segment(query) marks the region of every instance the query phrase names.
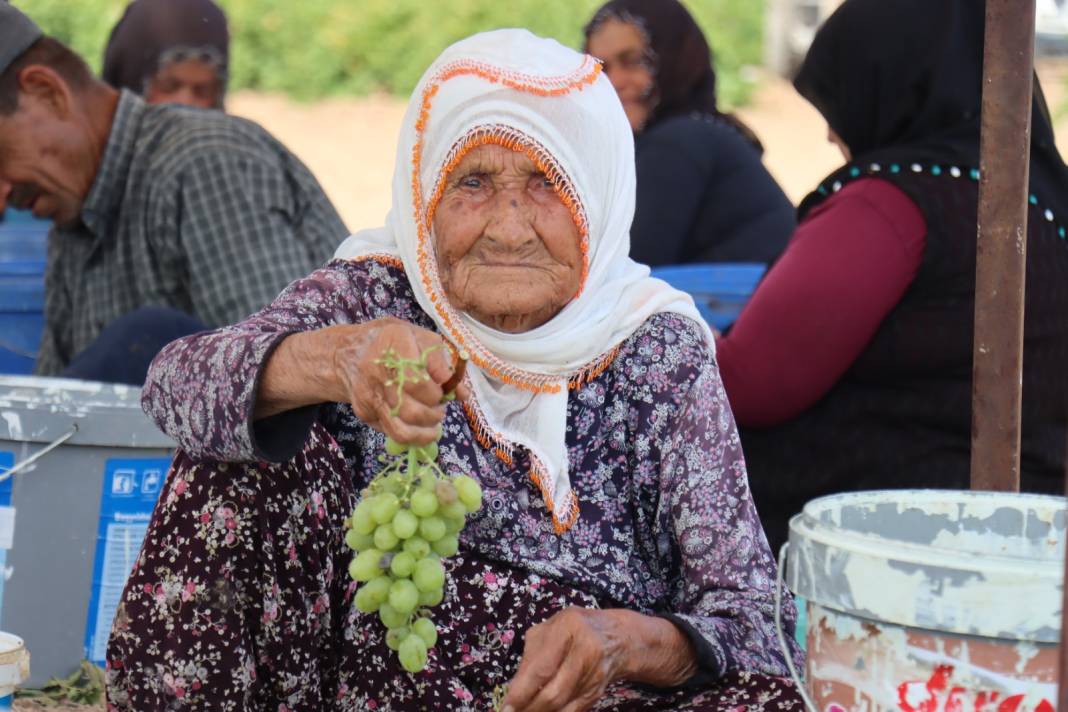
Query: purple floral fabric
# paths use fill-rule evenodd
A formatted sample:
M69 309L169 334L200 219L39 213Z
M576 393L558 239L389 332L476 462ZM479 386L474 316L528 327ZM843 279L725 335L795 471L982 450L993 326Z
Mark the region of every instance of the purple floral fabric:
M341 522L356 499L349 471L340 449L321 425L315 425L301 453L283 465L197 461L181 453L176 460L118 611L108 650L108 705L110 711L193 710L320 712L327 710L395 712L470 712L491 710L494 694L512 678L522 656L524 631L570 605L595 608L612 603L556 580L463 550L449 560L445 601L432 611L440 634L425 670L415 676L405 673L385 644L384 629L376 615L361 614L351 603L357 587L344 573L351 554L343 545ZM800 699L790 684L775 676L737 671L705 685L665 691L621 683L611 686L593 709L606 712L802 710Z
M459 404L448 406L440 449L443 470L474 475L484 488L484 508L472 517L461 538L462 553L469 566L501 567L563 587L582 600L659 615L674 621L694 642L702 670L696 682L707 685L721 677L746 673L780 677L787 673L773 625L774 564L750 497L739 440L713 357L695 324L677 315L656 315L624 343L608 370L569 394L567 435L573 487L580 501L579 519L567 533L556 535L538 488L529 480L529 458L519 449L510 466L479 445ZM376 469L385 438L358 420L347 404L329 404L252 423L258 376L272 348L291 332L393 316L431 329L433 325L415 302L402 268L369 260L359 262L337 261L288 287L272 305L237 326L185 338L167 347L154 363L142 397L146 412L185 449L191 461L286 461L309 456L309 435L322 427L339 447L354 491L364 486ZM792 641L795 611L787 596L784 614L787 639ZM533 610L515 629L517 636L542 615ZM371 695L358 683L349 690ZM365 709L353 701L342 709ZM350 623L345 636L357 636Z

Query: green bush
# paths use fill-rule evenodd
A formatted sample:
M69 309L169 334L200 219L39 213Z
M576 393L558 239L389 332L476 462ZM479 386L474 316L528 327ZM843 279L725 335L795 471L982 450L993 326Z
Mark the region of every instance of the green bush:
M451 0L448 4L418 0L220 0L230 19L232 39L232 87L284 92L304 100L333 95L362 94L378 90L407 96L429 63L449 44L477 31L517 25L576 47L581 43L581 28L602 0ZM706 32L715 51L720 76L721 100L729 106L745 100L748 87L739 74L744 65L760 62L761 3L757 0L689 0L688 4ZM72 45L98 70L109 30L121 14L125 0L14 0L49 33Z

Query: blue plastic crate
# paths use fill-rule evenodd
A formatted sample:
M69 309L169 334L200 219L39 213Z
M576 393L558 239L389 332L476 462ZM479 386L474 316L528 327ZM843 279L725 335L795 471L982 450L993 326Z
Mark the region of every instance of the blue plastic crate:
M27 374L32 372L44 325L44 277L47 249L47 238L50 222L39 220L27 213L8 210L0 221L0 374Z
M652 269L652 276L663 280L677 289L687 292L692 296L699 311L706 321L719 330L725 329L733 323L753 292L766 270L766 265L759 263L708 263L665 266Z

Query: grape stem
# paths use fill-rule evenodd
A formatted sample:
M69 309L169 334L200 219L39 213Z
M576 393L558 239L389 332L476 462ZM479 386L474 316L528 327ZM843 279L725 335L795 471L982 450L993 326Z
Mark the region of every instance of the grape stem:
M399 414L402 401L404 388L407 383L420 383L429 379L428 368L428 359L430 354L444 347L439 344L425 349L418 359L409 359L400 357L392 347L387 348L381 357L375 360L375 363L383 366L393 372L391 377L384 385L396 388L397 404L391 409L390 414L395 417Z

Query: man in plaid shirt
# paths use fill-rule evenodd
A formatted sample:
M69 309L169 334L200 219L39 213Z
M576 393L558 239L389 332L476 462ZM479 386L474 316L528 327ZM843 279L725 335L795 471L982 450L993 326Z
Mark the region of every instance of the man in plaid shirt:
M117 92L93 77L82 60L56 40L45 36L29 18L0 0L0 211L8 204L52 220L46 277L46 326L36 367L38 375L62 374L79 354L92 354L91 364L118 365L127 360L147 362L166 341L198 327L217 327L243 319L272 300L287 284L326 262L348 231L314 177L299 160L258 125L220 112L194 110L171 105L149 106L131 92Z

